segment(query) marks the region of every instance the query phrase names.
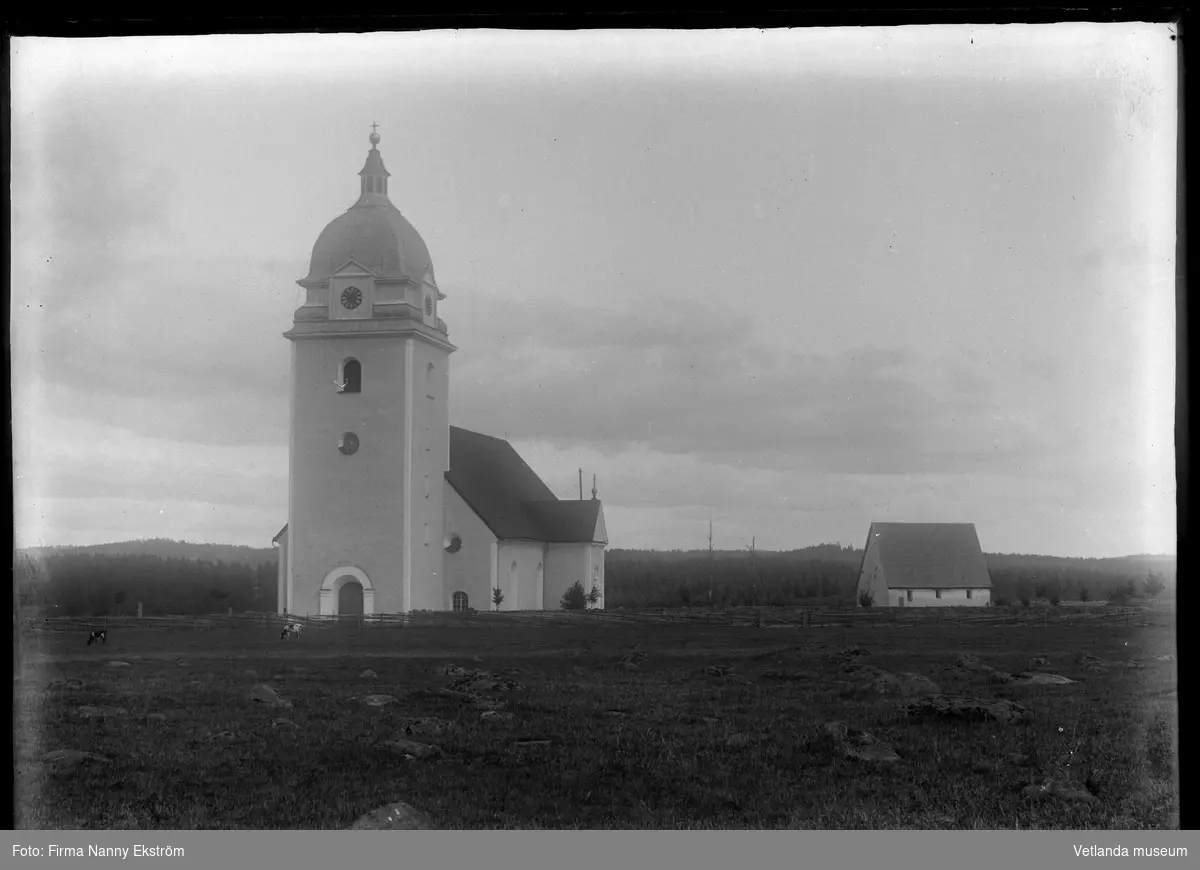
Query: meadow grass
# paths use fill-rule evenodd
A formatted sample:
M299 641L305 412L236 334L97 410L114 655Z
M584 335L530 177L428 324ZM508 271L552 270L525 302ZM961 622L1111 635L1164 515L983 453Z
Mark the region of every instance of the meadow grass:
M181 632L112 631L107 646L84 647L84 633L37 633L26 645L26 669L19 688L19 829L340 829L377 806L401 799L428 813L439 827L466 829L748 829L1151 829L1177 827L1175 662L1157 657L1174 652L1173 628L1057 622L1048 627L930 621L885 626L767 631L743 627L625 626L583 621L576 627L309 630L298 640L281 641L271 628ZM905 717L899 699L864 690L845 677L841 649L866 646L871 666L928 676L946 693L1015 700L1032 710L1029 724L966 723ZM420 691L446 687L448 664L508 674L523 688L495 693L513 718L491 717L461 698ZM820 725L832 719L870 732L896 749L899 762L852 761L820 743ZM985 674L946 669L964 652L1009 673L1026 670L1035 656L1076 684L1036 686L990 682ZM1078 801L1027 796L1026 787L1049 775L1087 785L1092 798ZM413 760L385 743L397 735L441 747L439 755ZM42 756L59 748L103 755L107 762L48 765ZM259 682L273 686L292 708L271 708L248 699L247 691ZM444 722L442 733L403 732L421 719ZM366 707L360 698L372 692L393 695L397 703ZM1108 663L1105 668L1082 661L1083 653ZM111 709L87 717L85 706Z

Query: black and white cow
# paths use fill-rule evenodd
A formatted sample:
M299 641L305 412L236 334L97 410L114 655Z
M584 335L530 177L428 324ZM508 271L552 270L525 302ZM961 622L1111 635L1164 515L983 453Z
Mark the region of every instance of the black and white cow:
M96 642L106 645L106 629L100 629L91 631L86 644L89 646Z
M302 628L301 624L291 623L283 628L280 635L281 640L291 637L299 638Z

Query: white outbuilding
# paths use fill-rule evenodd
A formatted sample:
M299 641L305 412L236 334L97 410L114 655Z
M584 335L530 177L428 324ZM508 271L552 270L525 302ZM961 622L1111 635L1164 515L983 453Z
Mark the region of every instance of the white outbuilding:
M992 601L992 582L974 525L970 523L905 523L887 522L871 524L860 571L856 599L869 590L873 596L873 607L987 606Z

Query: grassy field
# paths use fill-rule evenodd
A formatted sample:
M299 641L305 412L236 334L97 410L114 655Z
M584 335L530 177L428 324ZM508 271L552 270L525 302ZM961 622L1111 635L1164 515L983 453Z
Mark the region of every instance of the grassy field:
M364 812L393 801L410 802L444 828L1144 829L1177 827L1175 764L1177 696L1172 613L1159 612L1116 624L1080 619L1016 625L984 620L965 625L907 614L904 622L773 630L731 626L636 626L582 616L576 625L517 625L510 629L325 627L284 642L270 628L172 632L113 629L106 646L86 647L83 631L29 633L18 700L20 829L314 829L347 827ZM948 694L1015 701L1029 711L1026 722L968 721L907 715L905 704L936 690ZM1034 670L1067 676L1072 684L1046 685L999 677L989 669L1012 673ZM275 706L251 696L264 683L290 706ZM848 742L830 720L874 735ZM878 749L877 758L856 758L847 745ZM388 695L378 707L362 700L369 695Z

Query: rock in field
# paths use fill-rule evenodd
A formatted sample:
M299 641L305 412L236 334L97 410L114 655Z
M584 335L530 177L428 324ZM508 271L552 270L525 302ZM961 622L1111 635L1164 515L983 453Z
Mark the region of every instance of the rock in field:
M488 721L511 721L515 718L513 713L494 710L485 710L480 715L480 719Z
M386 741L381 745L417 759L422 759L438 755L441 751L439 747L435 745L426 744L398 737Z
M1060 685L1073 684L1077 682L1059 674L1021 672L1013 675L1013 681L1020 685Z
M109 763L112 759L93 753L71 749L60 749L45 753L40 760L45 763L65 766L86 763Z
M845 665L842 669L843 674L863 681L860 687L869 691L885 695L897 695L903 697L937 694L942 691L934 682L921 675L908 672L897 674L870 665L854 663Z
M249 689L248 696L252 701L274 707L292 708L292 702L280 698L273 688L265 684L259 684Z
M416 717L403 720L399 727L407 735L420 734L439 735L451 730L455 727L454 723L437 717Z
M1094 802L1098 799L1080 784L1049 778L1040 783L1028 785L1023 791L1026 796L1038 800L1054 797L1070 802Z
M351 826L351 830L432 830L436 827L427 815L406 803L396 802L373 810L358 818Z
M960 654L950 666L951 669L984 675L996 672L993 667L981 661L972 654Z
M371 669L367 668L359 676L359 678L364 679L373 679L378 677L377 673Z
M393 703L398 703L398 699L394 696L389 694L369 694L362 697L361 700L364 705L372 707L381 707Z
M963 721L995 721L1007 724L1016 724L1030 720L1030 711L1022 705L1005 699L977 699L960 696L951 696L938 694L911 700L904 707L905 714L912 716L933 715Z
M866 658L872 655L868 649L859 645L853 645L842 650L839 654L841 657L852 660L856 658Z
M871 762L892 762L901 761L900 757L889 744L877 739L867 731L850 728L843 723L836 721L832 721L824 724L821 728L820 742L833 752L847 759Z
M51 679L47 686L48 689L63 689L72 690L81 689L85 686L82 680L75 678L57 679Z
M110 667L130 667L130 662L121 660L113 660L106 663Z
M110 706L95 706L86 705L78 707L78 711L81 717L86 718L108 718L126 715L128 711L124 707Z

